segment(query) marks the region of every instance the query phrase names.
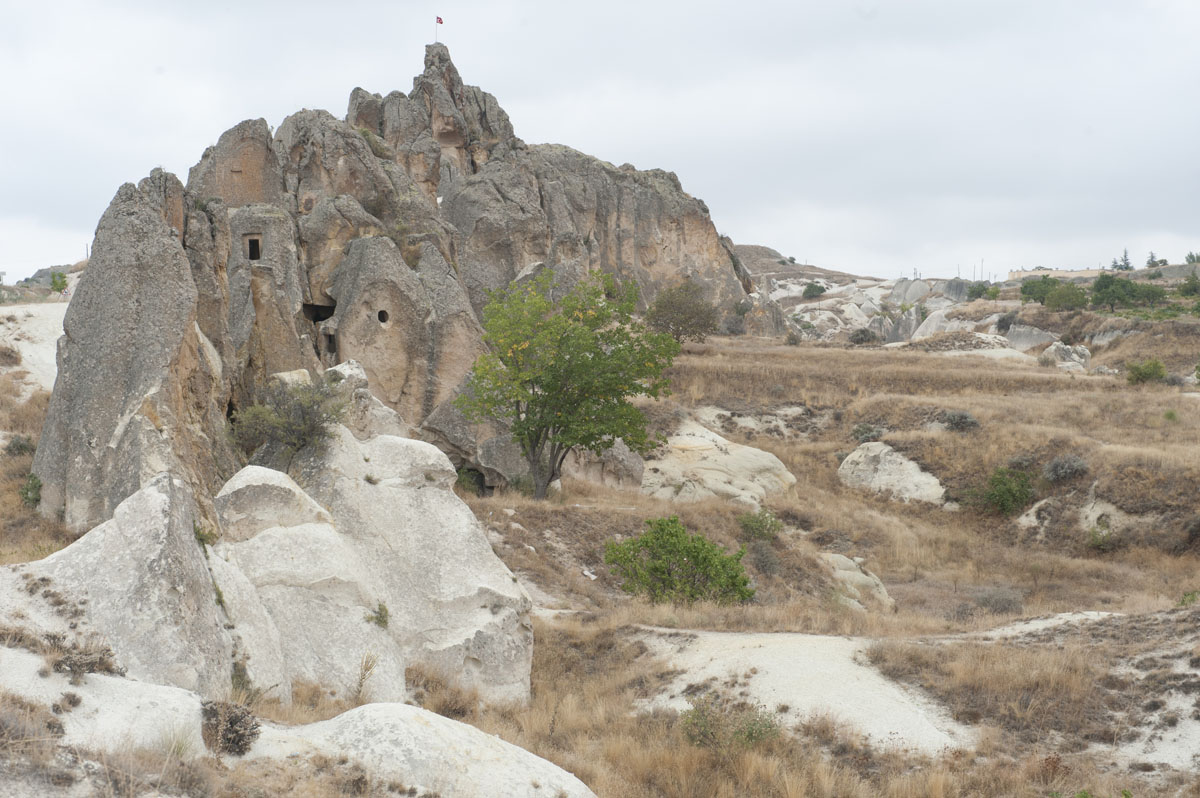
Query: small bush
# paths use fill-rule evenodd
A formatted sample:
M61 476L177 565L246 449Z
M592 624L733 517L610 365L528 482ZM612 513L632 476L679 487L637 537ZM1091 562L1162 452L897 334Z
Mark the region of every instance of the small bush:
M1002 515L1013 515L1032 502L1034 494L1029 475L1023 471L999 466L991 475L986 486L979 495L979 501L984 508Z
M773 715L761 706L735 708L710 695L702 698L690 700L691 708L680 715L679 724L684 737L693 745L720 750L727 750L737 747L749 748L780 735L779 723Z
M862 443L879 440L885 432L884 428L866 423L860 423L855 425L851 431L851 435L857 442Z
M1141 384L1149 382L1161 382L1166 380L1167 374L1165 366L1161 360L1152 358L1140 363L1134 362L1127 363L1127 379L1130 384Z
M983 592L974 599L977 606L994 614L1017 614L1023 611L1023 601L1020 593L1010 589L1002 588L996 588Z
M749 561L756 571L765 576L771 576L779 573L781 562L771 543L765 540L752 540L748 547Z
M221 701L203 701L202 706L202 736L205 744L213 753L241 756L248 752L261 731L259 722L247 707L237 704Z
M785 343L790 346L795 346L801 343L802 339L798 333L794 330L789 329L785 339Z
M1087 473L1088 467L1082 457L1074 454L1066 454L1054 458L1044 466L1042 472L1043 478L1052 483L1067 480Z
M387 629L389 624L389 612L387 606L383 602L379 602L375 611L369 613L365 616L365 620L376 625L382 629Z
M997 332L1001 334L1006 334L1011 328L1017 317L1017 311L1009 311L1001 316L996 323Z
M234 438L244 453L251 454L264 445L278 447L286 458L309 446L320 447L332 436L332 427L344 417L346 404L344 399L335 386L321 379L311 384L290 385L274 380L266 390L263 403L253 405L237 412L233 421Z
M22 456L32 454L36 451L36 445L30 437L22 435L15 435L6 443L5 452L8 456Z
M866 328L858 328L851 333L849 339L851 344L856 345L864 345L876 343L879 339L876 333Z
M28 507L34 508L39 505L41 498L41 494L42 482L36 474L30 473L27 478L25 483L19 490L19 494L23 504Z
M653 603L667 602L689 604L702 599L724 604L749 601L755 595L741 561L745 553L744 548L731 555L726 555L719 546L700 535L689 535L677 516L647 520L647 531L641 535L621 542L609 541L605 548L605 561L622 581L621 588L631 594L644 595Z
M979 427L980 423L972 414L966 411L956 410L950 410L941 412L939 419L948 429L958 432L965 432Z
M53 292L60 293L67 289L67 280L65 274L61 272L55 271L51 273L51 278L50 287Z
M967 296L969 300L974 300L982 298L986 295L988 288L987 282L973 282L968 288Z
M677 342L692 341L701 342L718 330L718 309L705 299L701 285L685 279L679 284L661 291L647 312L645 318L646 323L651 329L671 335Z
M818 283L810 282L805 287L802 295L804 299L810 299L818 297L826 293L827 289Z
M473 494L477 496L482 496L486 495L486 486L485 479L482 473L475 469L467 467L459 467L456 471L456 485L462 490Z
M742 529L744 539L751 540L774 540L783 529L783 524L770 509L764 508L757 512L739 515L737 519Z

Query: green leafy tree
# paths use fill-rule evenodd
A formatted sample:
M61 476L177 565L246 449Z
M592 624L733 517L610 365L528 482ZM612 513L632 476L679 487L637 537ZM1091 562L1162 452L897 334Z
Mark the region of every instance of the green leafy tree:
M818 283L814 282L810 282L805 287L802 295L804 299L810 299L818 297L826 293L826 288Z
M1002 515L1013 515L1031 503L1034 497L1034 492L1029 475L1023 471L1015 468L999 467L994 470L985 486L978 496L979 503L986 509Z
M53 271L51 274L51 278L50 287L53 292L59 293L63 291L67 288L67 280L65 274L61 272Z
M646 324L653 330L671 335L678 343L689 340L701 342L708 336L716 333L718 326L718 309L705 299L701 286L689 280L685 280L679 284L661 292L648 310L645 317Z
M989 287L986 282L980 281L971 283L968 288L967 296L969 300L973 300L983 298L986 294Z
M1200 263L1200 253L1193 252L1189 251L1185 257L1185 263L1190 264L1196 264Z
M1166 290L1161 286L1144 283L1135 283L1133 287L1133 296L1136 301L1148 304L1153 307L1166 298Z
M1045 307L1051 310L1071 310L1085 307L1088 303L1087 293L1082 287L1069 283L1065 283L1052 289L1047 295L1044 302Z
M1168 373L1163 362L1158 359L1153 358L1140 362L1127 362L1127 379L1129 383L1134 385L1152 382L1161 382L1166 380Z
M998 300L1000 293L1000 286L992 286L986 289L985 296L988 300Z
M755 595L741 561L745 551L744 547L732 555L725 554L721 547L698 534L689 534L676 516L647 520L647 531L640 535L621 542L609 541L605 549L605 561L622 581L622 589L632 594L647 596L652 603L670 602L688 604L701 600L725 604L749 601Z
M1179 287L1178 292L1180 296L1200 296L1200 275L1199 277L1194 269L1193 272L1187 276L1183 282Z
M659 397L668 393L668 381L663 375L680 348L669 334L653 332L632 317L637 301L637 288L631 284L621 288L608 275L596 275L582 282L557 302L552 297L552 273L547 271L535 279L494 294L483 312L484 340L490 351L477 359L465 390L455 403L472 420L495 419L505 421L530 466L535 498L545 498L549 484L559 477L564 458L575 448L598 453L609 449L619 437L632 451L646 453L657 443L647 433L645 415L628 401L633 396Z
M1128 255L1128 250L1125 249L1120 260L1115 258L1112 260L1111 269L1119 271L1132 271L1133 267Z
M1109 274L1103 274L1095 280L1092 289L1092 304L1096 306L1109 306L1110 312L1115 311L1116 305L1126 305L1132 302L1134 295L1134 289L1132 281Z
M1024 281L1021 286L1021 295L1024 300L1037 302L1044 305L1048 294L1062 283L1058 280L1044 275L1039 278L1032 278Z

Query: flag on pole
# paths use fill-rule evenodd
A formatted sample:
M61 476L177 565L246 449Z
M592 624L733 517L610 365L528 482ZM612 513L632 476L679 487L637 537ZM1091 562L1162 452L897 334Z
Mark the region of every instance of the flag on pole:
M443 24L443 20L440 16L436 16L436 24L440 25Z

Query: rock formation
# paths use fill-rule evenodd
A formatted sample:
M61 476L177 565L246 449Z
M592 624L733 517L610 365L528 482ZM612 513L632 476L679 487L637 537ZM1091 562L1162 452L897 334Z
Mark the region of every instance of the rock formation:
M718 235L704 203L686 194L673 173L612 165L559 145L525 145L493 96L463 83L444 45L431 45L411 92L380 95L354 89L345 122L323 111L300 110L272 132L264 120L244 121L223 134L190 171L187 185L158 169L138 185L123 185L99 224L90 262L65 321L56 390L33 470L43 479L43 509L81 531L109 518L117 504L162 470L179 475L192 487L203 519L216 520L209 497L238 467L226 438L226 419L255 400L270 375L302 369L314 374L351 359L358 362L375 395L414 429L449 405L482 348L478 316L488 293L540 268L551 268L565 284L597 268L638 284L645 304L663 287L690 276L727 315L752 298L747 325L776 335L785 323L777 306L759 294L728 241ZM436 424L421 433L494 482L504 479L503 470L486 468L484 446L499 433L469 431L461 448Z
M879 493L890 494L892 498L906 502L918 501L940 505L945 504L945 490L936 477L922 470L918 464L883 442L868 442L859 446L844 459L838 469L839 479L848 486L866 489Z

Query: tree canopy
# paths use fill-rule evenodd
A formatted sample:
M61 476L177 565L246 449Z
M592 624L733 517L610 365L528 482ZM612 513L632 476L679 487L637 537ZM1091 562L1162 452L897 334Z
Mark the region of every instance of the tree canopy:
M534 279L494 294L483 312L484 340L490 351L477 359L466 389L456 403L471 420L489 418L505 421L529 464L536 498L544 498L549 484L559 477L567 453L577 448L599 453L611 447L619 437L633 451L645 453L656 444L647 432L644 414L628 401L635 396L657 397L668 393L668 380L662 375L680 349L678 343L668 334L649 331L631 316L637 304L637 286L618 287L609 275L592 275L556 302L552 296L553 274L547 270Z
M646 313L646 323L651 329L671 335L678 343L688 340L700 342L718 330L718 309L705 299L701 287L690 280L685 280L680 283L661 292Z

